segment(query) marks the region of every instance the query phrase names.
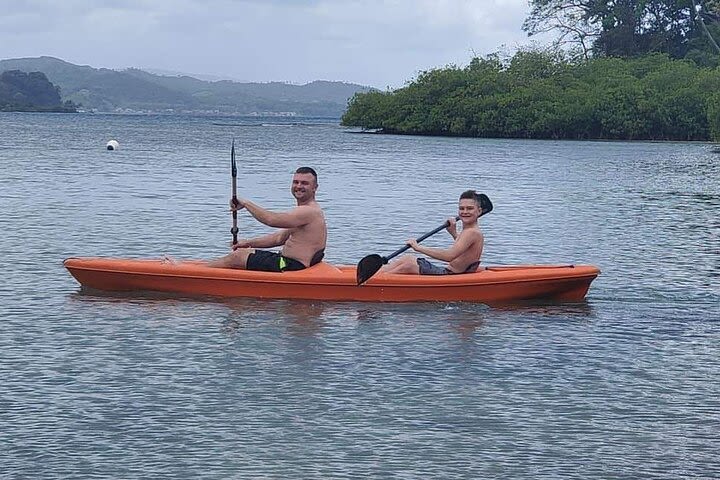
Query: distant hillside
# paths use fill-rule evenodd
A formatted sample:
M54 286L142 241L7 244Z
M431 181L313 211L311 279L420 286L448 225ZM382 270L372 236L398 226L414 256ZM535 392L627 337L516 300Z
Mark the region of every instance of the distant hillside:
M26 73L19 70L10 70L0 73L0 111L33 111L56 112L74 112L75 109L71 102L62 103L59 88L51 83L43 73L39 72Z
M132 110L139 111L214 112L232 114L289 114L340 117L345 110L349 99L357 92L367 92L373 89L359 85L340 82L317 81L304 85L294 85L280 82L260 83L241 83L229 81L206 81L186 76L169 76L157 75L136 69L120 71L75 65L53 57L29 58L0 60L0 72L7 70L36 71L43 72L51 82L60 87L63 101L69 100L87 109L103 112Z

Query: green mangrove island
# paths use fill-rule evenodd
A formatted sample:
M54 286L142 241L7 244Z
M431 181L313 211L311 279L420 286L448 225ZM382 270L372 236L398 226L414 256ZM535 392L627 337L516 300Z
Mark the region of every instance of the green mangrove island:
M550 48L524 48L507 57L496 54L473 58L466 67L449 66L423 72L402 88L393 91L358 93L351 99L341 124L398 134L510 138L720 141L720 49L714 39L720 36L720 0L658 0L610 2L595 0L535 0L530 2L532 10L523 27L530 35L551 31L557 32L558 42Z

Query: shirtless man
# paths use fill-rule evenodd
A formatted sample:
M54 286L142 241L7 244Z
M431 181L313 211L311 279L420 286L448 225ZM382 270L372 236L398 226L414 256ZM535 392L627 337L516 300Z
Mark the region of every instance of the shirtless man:
M387 273L433 275L467 273L476 271L479 265L483 248L484 238L478 226L478 220L482 211L478 194L473 190L467 190L460 195L458 211L463 227L461 232L458 236L455 218L450 218L448 227L446 229L455 240L452 246L447 249L432 248L419 245L415 239L411 239L406 242L413 250L438 260L449 262L446 268L434 264L424 258L417 258L412 255L406 255L384 267L382 271Z
M229 268L278 272L304 269L321 260L327 239L327 228L323 212L314 197L318 186L316 171L309 167L299 167L293 176L291 191L297 202L297 206L288 212L272 212L248 200L238 198L237 202L233 209L245 209L256 219L263 224L281 229L276 232L252 239L240 240L232 246L233 252L207 264L212 267ZM259 249L283 246L279 253Z

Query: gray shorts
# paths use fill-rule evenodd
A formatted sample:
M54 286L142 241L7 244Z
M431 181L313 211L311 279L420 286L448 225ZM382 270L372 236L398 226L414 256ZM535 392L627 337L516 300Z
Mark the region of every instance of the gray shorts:
M438 266L432 263L424 258L417 258L417 262L419 269L420 275L443 275L452 274L453 272L443 267Z
M417 262L419 269L420 275L440 275L457 274L447 268L438 266L432 263L424 258L417 258ZM480 263L479 261L471 264L463 273L472 273L476 271Z

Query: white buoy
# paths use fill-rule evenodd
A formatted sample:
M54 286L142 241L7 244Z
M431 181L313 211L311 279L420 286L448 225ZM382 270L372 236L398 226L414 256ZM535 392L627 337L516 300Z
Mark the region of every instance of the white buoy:
M106 146L107 150L118 150L119 148L119 143L115 140L109 140Z

